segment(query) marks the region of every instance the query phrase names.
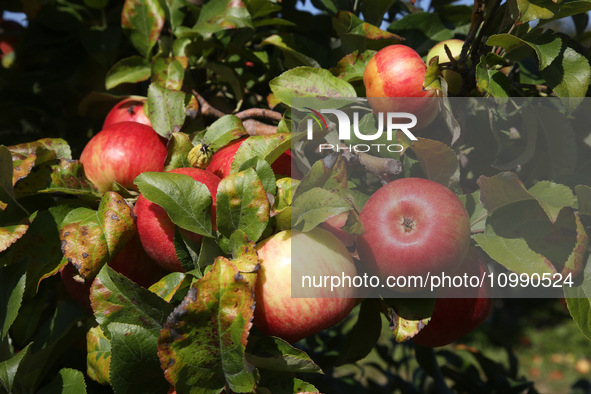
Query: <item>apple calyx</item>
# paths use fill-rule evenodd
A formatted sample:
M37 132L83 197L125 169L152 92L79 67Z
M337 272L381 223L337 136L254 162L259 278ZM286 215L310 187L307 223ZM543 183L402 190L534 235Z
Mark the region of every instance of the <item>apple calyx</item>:
M202 169L206 169L212 161L213 153L211 149L209 149L210 144L199 143L190 151L188 155L188 159L189 163L192 167Z

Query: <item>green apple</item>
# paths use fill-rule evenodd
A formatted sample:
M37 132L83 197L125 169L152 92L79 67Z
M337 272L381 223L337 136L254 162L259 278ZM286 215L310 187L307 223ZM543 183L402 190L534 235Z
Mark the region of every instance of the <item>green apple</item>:
M428 52L427 59L427 65L435 56L439 56L439 63L447 63L451 61L445 49L445 45L447 45L453 57L453 59L458 60L460 56L464 42L464 41L457 39L450 39L441 42L436 45ZM444 70L442 74L448 85L448 91L454 94L457 93L462 82L462 78L460 74L451 70Z

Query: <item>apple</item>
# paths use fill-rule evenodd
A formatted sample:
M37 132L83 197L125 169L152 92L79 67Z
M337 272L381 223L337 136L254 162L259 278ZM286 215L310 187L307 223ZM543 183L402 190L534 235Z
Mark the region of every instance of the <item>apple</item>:
M454 59L458 60L461 54L464 43L464 41L457 39L448 39L437 44L428 52L427 59L427 65L435 56L439 56L439 63L447 63L451 61L445 49L445 45L447 45ZM449 70L443 70L442 74L448 85L448 91L454 94L456 94L462 82L462 78L460 74L455 71Z
M140 123L151 127L151 123L148 117L145 113L144 109L147 104L147 98L137 98L128 98L121 101L112 108L107 115L103 124L103 129L104 129L113 124L127 121Z
M24 27L15 21L4 20L0 19L0 59L2 62L2 66L8 68L12 63L14 59L13 55L21 33Z
M417 52L405 45L390 45L377 52L368 63L364 71L363 79L369 104L375 113L400 112L410 112L417 117L418 123L414 128L418 129L427 126L438 114L436 94L437 90L424 90L423 85L427 69L426 65Z
M458 197L446 187L436 182L420 178L403 178L391 182L377 190L368 200L361 212L360 219L364 225L366 232L357 238L357 245L361 263L366 265L367 269L386 280L390 276L419 276L426 278L428 274L437 275L443 272L452 273L460 266L469 247L471 231L469 217L464 206ZM421 290L408 285L404 287L395 287L395 291L409 292Z
M104 192L110 190L114 181L129 189L135 189L133 182L138 175L146 171L161 172L164 168L164 163L167 156L167 140L156 133L151 127L135 122L120 122L112 125L104 129L92 138L85 147L81 155L80 160L84 166L85 173L88 179L98 187L99 192Z
M486 321L491 312L493 303L492 292L489 281L485 281L481 287L450 287L442 288L438 293L431 319L427 325L414 336L411 340L419 345L431 347L437 347L444 346L453 342L470 332L474 330ZM463 277L465 273L469 277L475 276L480 278L490 273L484 261L478 248L470 248L466 257L461 266L453 275Z
M174 246L174 236L175 232L173 223L164 209L158 205L148 200L141 194L135 205L134 212L137 217L137 225L140 239L144 248L150 257L156 261L161 267L168 271L175 272L186 272L179 260L178 260ZM216 199L217 189L221 179L213 173L205 170L194 168L180 168L168 171L172 173L187 175L206 186L211 194L213 202L211 213L213 227L215 230L216 204ZM202 235L181 229L184 234L190 238L193 242L200 243L202 239Z
M318 227L306 233L295 230L287 230L276 234L259 243L256 247L261 268L258 273L255 289L255 297L256 305L253 322L255 326L266 335L276 336L292 343L335 325L344 319L350 312L357 302L355 287L340 287L331 292L330 286L321 288L315 287L304 289L315 298L292 298L292 273L298 281L302 276L348 275L352 278L357 274L356 266L345 246L334 235ZM294 245L292 256L292 244Z
M108 263L111 268L143 287L148 288L166 275L166 272L151 259L144 250L137 234L136 234L116 253ZM93 281L79 282L73 279L74 269L73 264L69 263L65 265L60 273L62 282L64 287L72 299L92 314L92 309L90 303L90 289Z
M210 164L207 166L207 170L212 172L221 178L223 178L230 175L231 168L234 157L241 145L247 138L242 138L231 142L213 154ZM275 174L283 176L289 176L295 179L302 179L303 175L294 167L294 172L292 176L292 155L290 150L287 150L274 161L271 166Z
M343 212L339 214L328 219L320 224L321 227L330 232L338 238L344 245L348 247L352 246L355 241L355 236L344 231L342 228L345 225L348 218L349 212Z

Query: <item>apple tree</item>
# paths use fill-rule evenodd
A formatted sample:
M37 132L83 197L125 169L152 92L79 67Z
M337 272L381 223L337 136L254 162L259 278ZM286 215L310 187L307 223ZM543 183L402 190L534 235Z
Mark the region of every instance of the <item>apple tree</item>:
M496 329L515 308L530 313L520 287L555 291L538 294L537 304L563 306L555 298L563 299L582 339L591 339L591 267L588 263L591 216L591 169L589 29L590 1L475 0L473 4L449 0L415 1L385 0L199 0L5 0L1 11L26 15L26 27L3 19L0 25L0 393L250 393L537 392L538 378L518 368L516 356ZM418 183L438 191L422 197L424 219L396 221L403 235L428 226L434 231L400 262L406 275L415 275L416 265L433 263L492 281L467 294L444 288L436 296L400 286L404 292L345 293L330 299L323 290L303 298L294 297L291 275L364 274L363 259L379 265L373 254L390 227L369 228L391 213L389 206L404 199ZM388 129L388 143L401 148L376 152L342 148L352 143L361 146L382 132L374 115L391 111L416 114L411 134L398 127ZM470 332L507 351L508 364L459 338ZM335 110L357 116L350 141L343 141ZM403 250L401 245L378 254L390 258ZM285 264L299 254L308 265ZM399 191L381 198L387 188Z

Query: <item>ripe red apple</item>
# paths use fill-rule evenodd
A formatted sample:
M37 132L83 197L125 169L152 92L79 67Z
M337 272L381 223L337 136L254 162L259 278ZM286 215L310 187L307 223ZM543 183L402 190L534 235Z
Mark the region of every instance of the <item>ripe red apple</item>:
M143 108L147 105L147 98L128 98L121 101L110 110L105 119L103 126L104 129L113 124L127 121L140 123L151 127L151 123Z
M247 138L242 138L231 142L216 152L214 154L207 170L212 172L221 178L223 178L230 175L231 168L234 157L241 145ZM292 155L290 150L287 150L270 165L276 175L290 176L295 179L302 179L303 175L296 168L292 176Z
M445 45L447 45L454 59L458 60L461 54L462 48L464 44L464 41L457 39L448 39L437 44L428 52L427 59L427 65L435 56L439 56L439 63L447 63L451 61L445 49ZM455 71L449 70L443 70L442 74L448 85L448 91L454 94L456 94L462 82L462 78L460 74Z
M180 261L177 258L174 246L174 224L169 217L165 210L157 204L151 202L141 195L138 199L135 206L134 211L137 217L137 223L139 235L143 246L149 256L153 259L163 268L172 272L185 272ZM217 189L221 179L212 173L208 171L195 168L180 168L169 171L173 173L187 175L206 186L211 194L213 199L211 214L213 227L215 230L216 200ZM193 241L199 243L202 241L202 235L181 229L181 231Z
M449 287L443 288L439 291L430 322L411 340L417 344L430 347L440 347L451 343L474 330L486 321L491 312L493 301L491 284L487 279L481 287ZM481 256L480 251L476 248L470 248L462 265L453 275L463 277L465 273L468 277L476 276L481 279L483 275L488 275L489 271Z
M163 171L165 160L167 156L167 140L159 135L150 127L136 122L121 122L107 127L93 137L85 147L79 160L83 163L86 176L98 187L99 192L104 192L110 190L114 180L128 189L135 189L133 182L138 175L148 171L159 172Z
M347 249L335 236L320 228L305 233L295 230L282 231L259 243L257 249L261 268L258 274L255 289L256 305L253 324L265 334L280 337L288 342L293 343L332 326L343 320L356 304L356 288L340 287L331 292L330 286L322 288L314 287L305 289L307 293L317 298L292 298L292 273L298 282L302 276L348 275L352 278L357 274L355 265ZM322 298L324 297L341 297L339 298Z
M344 245L348 247L352 246L355 241L355 236L344 231L342 228L345 225L348 218L349 212L344 212L334 216L320 224L321 227L330 232L338 238Z
M405 45L391 45L377 52L367 65L364 72L363 79L369 104L375 112L410 112L417 117L418 122L415 128L419 129L431 123L438 113L436 94L436 90L423 90L423 84L426 73L427 67L417 52Z
M19 39L19 37L24 27L18 23L14 21L4 20L0 19L0 58L4 67L9 67L13 60L13 59L7 60L12 56L8 56L14 52Z
M388 183L373 194L363 208L360 217L366 231L363 235L357 237L358 252L362 263L367 265L368 269L386 280L388 276L419 276L426 278L428 274L435 275L445 272L450 273L456 270L462 262L469 246L471 231L469 217L463 204L453 192L441 184L421 178L403 178ZM404 292L416 291L420 289L407 286L392 289Z
M150 258L144 250L137 234L136 234L116 253L108 263L111 268L143 287L147 288L162 278L167 272L157 265L155 261ZM66 290L75 301L92 314L92 310L89 297L92 281L78 282L73 279L74 269L72 264L68 263L62 270L60 274L63 285Z

